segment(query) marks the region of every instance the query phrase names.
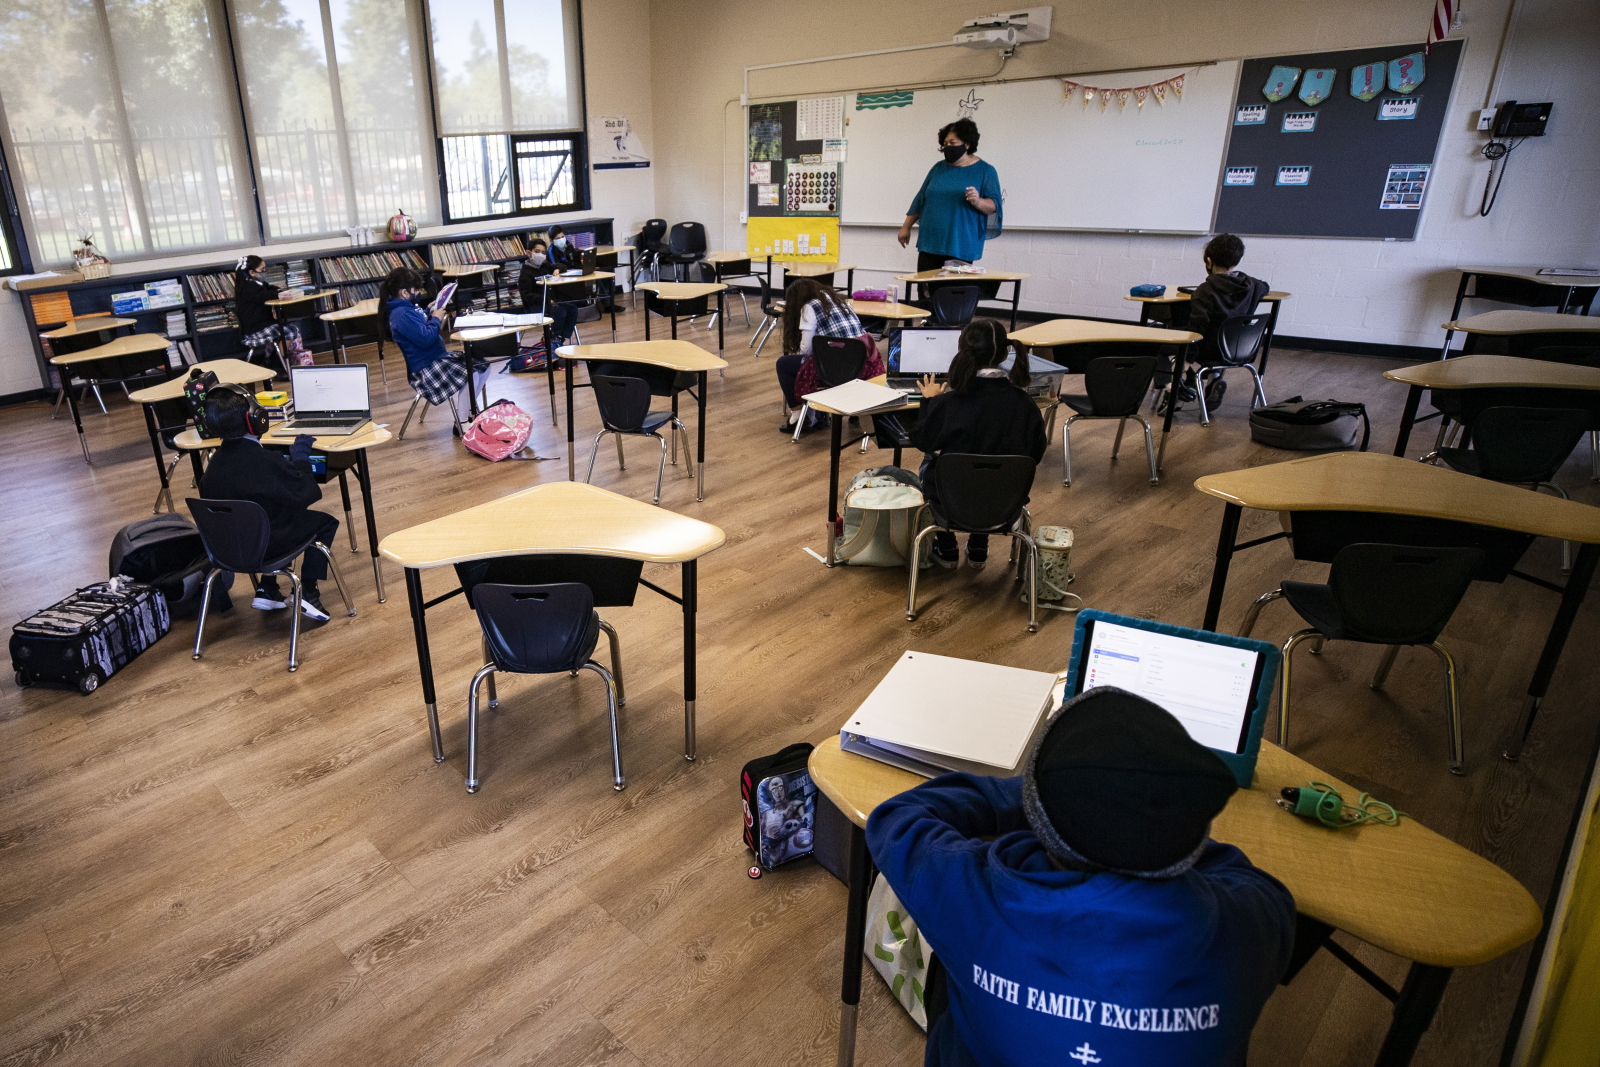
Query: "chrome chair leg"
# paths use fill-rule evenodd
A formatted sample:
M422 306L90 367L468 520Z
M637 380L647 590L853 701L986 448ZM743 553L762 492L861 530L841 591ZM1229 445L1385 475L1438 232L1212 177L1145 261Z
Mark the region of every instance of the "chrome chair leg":
M1600 482L1600 430L1590 430L1589 435L1591 478L1591 482Z
M614 437L618 463L618 470L626 470L625 461L623 435L615 433Z
M667 441L658 434L650 434L660 442L661 451L653 503L659 505L661 495L668 448Z
M1303 641L1324 636L1315 630L1307 628L1292 635L1283 646L1283 660L1281 678L1279 724L1277 744L1284 748L1288 749L1289 727L1289 704L1292 654L1296 646Z
M1159 485L1160 478L1154 446L1152 429L1147 420L1140 416L1134 416L1141 423L1146 447L1150 478L1149 485L1154 486Z
M1562 552L1561 573L1570 574L1572 567L1571 542L1563 540L1562 545ZM1539 488L1548 488L1553 491L1562 499L1570 499L1565 490L1554 482L1542 482L1535 485L1535 492Z
M297 654L301 612L302 586L300 578L292 569L270 573L287 574L293 587L290 604L291 614L291 627L288 671L293 674L298 668Z
M791 439L791 443L798 443L800 437L803 429L806 424L810 410L809 402L803 401L801 409L796 421L794 432Z
M1028 633L1036 633L1038 629L1037 609L1038 601L1038 547L1029 534L1020 530L1014 530L1011 537L1015 540L1020 540L1026 548L1026 565L1028 573L1029 590L1028 603L1029 612Z
M1062 426L1063 435L1064 487L1070 487L1072 483L1072 471L1070 451L1070 428L1072 424L1079 416L1074 415L1065 419Z
M204 628L207 619L213 591L213 583L221 571L213 569L207 577L205 582L192 655L192 660L199 660L202 656L202 647Z
M1244 637L1249 637L1262 610L1268 603L1280 598L1284 595L1280 588L1261 595L1252 604L1248 610L1238 635Z
M1461 731L1458 673L1453 657L1440 643L1434 642L1428 646L1438 657L1444 666L1447 707L1447 725L1449 745L1449 771L1458 776L1464 774L1464 744Z
M1310 650L1310 654L1319 656L1323 653L1326 641L1326 637L1319 634Z
M488 705L492 710L498 707L498 698L494 673L487 675ZM486 662L493 662L493 657L486 636L482 636L481 645L483 656Z
M604 620L599 620L599 626L607 635L610 650L611 666L611 672L615 682L617 693L617 703L619 707L625 707L626 701L620 651L620 642L618 634L613 626Z
M109 414L102 396L98 388L98 383L90 382L88 388L92 391L103 414L108 417Z
M591 659L580 668L590 670L597 674L606 682L613 766L613 786L615 791L621 791L626 788L626 781L623 771L621 759L617 710L619 706L618 692L614 678L606 669Z
M913 540L909 555L908 570L909 568L906 614L906 621L911 622L915 621L917 613L917 589L919 569L920 550L924 537L943 528L930 525L919 532Z
M422 395L418 392L409 407L401 428L397 436L397 440L403 441L410 422L418 404L424 402ZM421 420L419 418L419 428L421 424ZM425 418L426 409L424 409L424 416Z
M1211 420L1209 409L1205 394L1207 373L1212 368L1201 368L1196 375L1195 386L1201 417L1201 425L1209 427Z
M674 435L681 435L682 441L682 449L687 476L691 479L695 477L695 461L690 446L690 439L686 428L676 417L673 421Z
M348 595L337 566L334 555L327 546L319 542L315 542L312 547L321 551L327 559L331 575L345 605L348 617L354 617L357 613Z
M1255 398L1259 403L1255 406L1262 407L1268 406L1265 399L1261 375L1257 369L1253 364L1246 364L1242 365L1252 374L1254 380L1255 394Z
M602 430L595 437L591 447L591 453L589 462L584 481L587 483L592 483L592 474L597 456L597 452L600 441L610 431ZM620 454L619 456L619 466L620 464Z
M1369 683L1369 688L1375 691L1383 691L1385 687L1387 678L1395 662L1401 647L1400 645L1389 645L1386 650Z
M468 773L465 781L466 789L469 794L477 792L481 785L478 769L478 756L477 729L479 702L478 697L480 682L496 670L493 662L486 664L477 671L472 679L468 697Z

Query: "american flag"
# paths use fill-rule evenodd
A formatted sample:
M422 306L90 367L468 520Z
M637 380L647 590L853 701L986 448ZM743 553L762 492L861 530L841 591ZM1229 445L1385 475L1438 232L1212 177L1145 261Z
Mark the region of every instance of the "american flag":
M1458 13L1456 0L1436 0L1425 44L1425 52L1430 52L1432 44L1445 38L1452 29Z

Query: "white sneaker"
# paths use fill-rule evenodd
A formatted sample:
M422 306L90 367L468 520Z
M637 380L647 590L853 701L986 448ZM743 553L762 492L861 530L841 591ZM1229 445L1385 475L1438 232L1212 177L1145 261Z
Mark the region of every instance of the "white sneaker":
M302 615L311 620L317 622L324 622L330 620L330 614L321 606L319 598L315 597L302 596L300 607Z

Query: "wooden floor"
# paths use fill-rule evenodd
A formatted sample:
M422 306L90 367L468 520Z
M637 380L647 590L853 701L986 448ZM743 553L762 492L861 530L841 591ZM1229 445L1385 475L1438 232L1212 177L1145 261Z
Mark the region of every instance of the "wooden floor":
M0 1064L645 1064L833 1064L845 888L809 860L749 880L736 779L743 762L792 742L828 737L906 648L1049 670L1066 665L1073 618L1052 614L1033 636L1004 567L930 574L922 618L905 623L901 571L825 569L801 548L822 546L827 442L780 437L771 345L754 359L735 313L725 380L712 376L706 501L671 467L662 505L721 525L729 542L701 563L699 760L682 759L678 608L645 590L634 608L605 611L622 635L629 700L624 716L625 793L611 791L602 692L592 676L509 679L484 729L485 785L475 797L464 792L466 680L480 663L476 625L458 598L430 616L448 763L431 762L400 571L386 569L389 602L378 605L367 554L337 556L359 611L303 636L299 673L286 673L287 619L241 606L211 623L206 658L192 662L188 621L93 695L0 683ZM1378 650L1339 645L1299 667L1295 751L1508 869L1544 901L1593 733L1598 606L1586 605L1522 763L1499 759L1557 597L1516 581L1474 587L1443 638L1463 668L1469 774L1447 774L1441 685L1431 657L1406 651L1382 695L1364 686ZM1184 413L1168 449L1164 484L1149 488L1137 441L1110 463L1111 423L1079 424L1076 486L1062 488L1059 450L1047 456L1032 497L1035 519L1075 530L1077 590L1092 607L1198 625L1222 506L1191 488L1196 476L1286 458L1249 442L1242 379L1209 430ZM138 409L109 396L110 416L86 415L94 466L85 466L69 423L38 402L0 412L6 479L0 490L0 619L14 621L101 577L115 530L151 512L157 481ZM388 533L566 473L566 462L491 464L464 452L439 414L372 456L378 525ZM1389 1005L1324 953L1270 1002L1254 1040L1254 1064L1344 1065L1373 1060ZM1416 1063L1457 1067L1496 1064L1526 961L1526 950L1456 975ZM1388 450L1404 395L1374 358L1283 350L1273 356L1269 395L1365 399L1374 413L1374 448ZM923 1038L868 973L857 1062L867 1067L921 1063ZM1222 625L1236 628L1250 599L1285 576L1318 577L1279 541L1236 559ZM489 389L534 413L539 453L565 457L540 377L495 376ZM625 472L602 450L596 482L648 500L655 453L640 441ZM398 428L411 394L393 361L386 386L372 373L379 418ZM1583 447L1561 477L1578 500L1600 502ZM1345 939L1358 955L1397 985L1405 962ZM1558 580L1558 545L1538 542L1524 566ZM580 474L598 419L579 393ZM1292 612L1269 608L1258 635L1283 640ZM1271 531L1276 516L1248 513L1241 539ZM620 339L642 336L640 314L626 313ZM674 570L650 567L645 576L675 589ZM889 457L847 455L846 473ZM716 335L691 326L687 336L714 350ZM445 575L428 575L429 596L448 590Z

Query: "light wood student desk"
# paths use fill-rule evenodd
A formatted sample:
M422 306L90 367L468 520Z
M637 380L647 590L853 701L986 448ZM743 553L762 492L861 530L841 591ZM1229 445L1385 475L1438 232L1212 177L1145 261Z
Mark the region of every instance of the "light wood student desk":
M1464 318L1454 319L1441 325L1447 331L1447 340L1456 330L1468 334L1461 353L1473 354L1480 336L1512 336L1534 334L1573 334L1566 343L1573 345L1600 344L1600 318L1536 311L1496 310Z
M566 406L568 417L569 481L575 481L575 463L573 401L574 387L572 361L632 362L697 374L698 427L696 501L704 500L705 438L708 372L713 369L722 370L728 366L726 361L707 352L691 342L678 340L651 341L593 345L563 346L556 351L565 361ZM675 391L671 397L672 411L677 415L678 397Z
M780 294L787 286L789 277L798 278L819 278L831 275L841 270L847 273L847 281L844 290L848 292L853 290L853 271L857 269L855 265L829 261L819 261L811 259L790 259L783 256L766 255L765 260L765 272L769 287L773 287L773 268L775 264L783 268L786 276L783 286L774 287L775 294Z
M1028 273L986 270L979 274L952 273L941 268L909 274L895 276L896 281L906 283L907 301L913 297L913 285L921 289L924 297L930 284L975 285L985 282L1010 282L1012 286L1010 329L1015 330L1020 300L1021 281L1032 276Z
M343 330L348 329L361 335L371 336L376 342L378 363L382 380L386 382L386 368L384 358L384 341L379 331L378 322L380 311L378 298L370 298L358 302L351 307L321 314L317 317L328 325L331 345L337 363L344 364L348 362ZM370 320L370 329L365 329L366 320Z
M883 302L849 299L848 304L860 319L877 318L884 319L891 325L902 325L931 318L931 312L925 309L892 301Z
M1519 555L1527 547L1503 532L1580 542L1580 548L1564 587L1510 569L1508 573L1561 594L1561 600L1529 684L1523 720L1504 750L1507 759L1517 760L1549 686L1564 645L1600 559L1600 509L1425 464L1371 453L1338 452L1203 477L1194 482L1196 488L1225 502L1203 628L1215 631L1233 552L1290 536L1286 530L1237 545L1235 541L1243 508L1292 513L1288 519L1303 535L1290 540L1298 558L1327 562L1341 544L1365 541L1440 546L1459 545L1484 548L1487 568L1496 556ZM1351 512L1371 516L1369 522L1353 523ZM1314 553L1301 543L1313 537L1318 545ZM1385 522L1380 516L1401 516L1402 523ZM1419 526L1417 518L1438 521Z
M475 419L481 410L476 385L473 380L473 364L475 360L485 364L514 359L517 354L515 345L510 352L480 356L474 351L475 346L495 339L518 335L525 331L540 330L547 354L551 341L548 328L553 320L547 316L537 316L538 322L528 325L469 327L453 333L450 340L462 344L460 360L468 372L469 417ZM546 374L550 397L552 424L556 423L554 366L546 358ZM448 353L453 359L455 353Z
M169 508L175 509L171 496L169 475L163 460L161 429L154 405L183 398L185 384L194 370L216 373L219 384L255 385L274 378L274 370L232 358L197 363L184 368L166 382L130 393L130 399L142 406L161 485L153 512L159 513L162 495L167 497ZM196 464L196 485L198 485L199 468Z
M1384 378L1408 384L1409 390L1392 455L1404 457L1423 392L1427 390L1522 389L1600 391L1600 369L1499 355L1466 355L1383 372Z
M40 336L50 341L53 355L67 354L93 346L84 342L84 338L94 338L101 344L112 340L120 328L137 326L136 320L103 316L77 318L56 329L42 332ZM59 412L60 403L66 392L68 380L62 379L52 416L53 421ZM104 414L108 414L96 383L91 381L89 385L93 388Z
M1454 968L1485 963L1535 937L1543 921L1539 906L1520 883L1493 864L1405 817L1395 826L1370 824L1336 832L1289 814L1274 804L1282 787L1316 781L1330 784L1348 798L1361 792L1264 740L1251 789L1237 791L1212 826L1213 839L1239 847L1255 865L1279 879L1292 892L1300 918L1289 979L1318 948L1325 947L1348 966L1353 957L1328 937L1337 929L1413 962L1401 991L1376 983L1369 970L1352 968L1394 1003L1392 1020L1376 1063L1381 1067L1406 1065L1430 1025ZM841 995L839 1067L852 1064L872 864L863 829L870 813L882 802L925 781L922 777L840 749L837 733L814 748L807 765L813 782L851 821L849 898Z
M810 410L829 416L830 430L830 456L829 495L825 563L830 568L837 564L836 549L840 528L839 501L839 475L843 450L875 434L876 430L853 437L847 442L843 440L843 425L848 415L825 404L811 402ZM923 400L918 392L907 396L904 403L890 406L859 416L865 418L894 414L919 408ZM893 451L893 464L898 467L901 462L902 448L897 444ZM869 380L875 384L886 385L887 375L879 375Z
M1192 299L1192 294L1180 291L1177 286L1168 286L1166 293L1158 297L1125 295L1124 300L1140 303L1140 313L1139 326L1147 325L1152 319L1160 321L1154 313L1154 309L1179 304L1186 304ZM1291 293L1280 291L1269 291L1260 302L1270 304L1268 327L1262 340L1257 361L1259 373L1265 374L1273 338L1275 334L1281 303L1291 297Z
M1188 346L1202 339L1201 335L1193 332L1071 318L1061 318L1046 321L1009 334L1008 339L1030 349L1041 348L1052 349L1078 344L1113 343L1131 343ZM1172 370L1172 394L1166 406L1157 458L1157 473L1162 470L1165 450L1172 426L1177 405L1172 402L1185 374L1188 350L1185 346L1184 355L1175 360ZM1070 364L1070 357L1060 358L1053 352L1046 357L1057 363ZM1068 373L1083 373L1085 368L1071 368Z
M461 588L425 601L420 577L423 570L479 560L528 555L591 555L682 566L682 585L679 597L643 579L644 585L682 606L684 622L684 673L685 759L695 759L697 561L726 542L725 533L718 527L587 484L568 481L547 483L392 534L379 544L381 554L405 569L405 577L435 763L444 761L426 624L426 609L463 592Z
M1464 301L1469 298L1484 299L1530 307L1555 307L1559 313L1588 313L1596 292L1600 290L1600 278L1540 274L1537 266L1464 266L1456 268L1461 275L1450 319L1458 319ZM1441 359L1448 356L1451 337L1448 326Z
M537 278L537 284L544 286L541 313L547 313L549 303L551 299L550 290L551 286L583 285L586 293L594 295L597 283L614 279L614 272L596 270L590 274L567 276L553 274ZM611 330L614 342L616 336L616 303L611 297L607 301L610 311Z
M266 306L272 309L275 323L281 326L288 321L317 316L317 307L321 301L338 296L338 291L334 289L324 289L302 293L297 297L271 299L265 302ZM289 366L287 356L287 340L281 336L278 340L279 354L286 370Z
M58 368L63 387L86 464L91 462L76 395L69 385L71 376L75 374L91 383L103 380L124 380L145 373L152 373L167 366L165 352L172 342L163 335L144 333L117 337L105 344L75 352L53 356L49 362Z
M719 351L724 348L724 304L728 285L721 283L652 282L640 283L636 288L646 293L644 322L645 340L650 341L650 317L652 313L668 317L671 324L671 338L677 340L677 323L680 316L692 317L708 312L706 301L712 296L716 297L715 317L717 322Z
M379 547L367 450L390 441L392 436L388 428L369 422L352 434L343 436L315 436L313 444L314 452L325 455L328 461L325 478L337 474L339 483L346 525L352 552L358 551L346 472L354 466L361 490L378 603L386 603L386 596L379 560ZM214 438L201 439L197 430L192 427L174 436L174 445L191 456L197 487L203 474L202 453L221 446L222 440ZM287 449L299 435L291 430L285 431L280 423L275 423L260 440L264 447Z

